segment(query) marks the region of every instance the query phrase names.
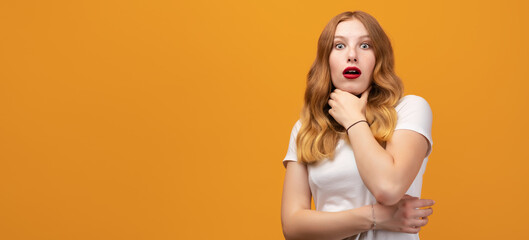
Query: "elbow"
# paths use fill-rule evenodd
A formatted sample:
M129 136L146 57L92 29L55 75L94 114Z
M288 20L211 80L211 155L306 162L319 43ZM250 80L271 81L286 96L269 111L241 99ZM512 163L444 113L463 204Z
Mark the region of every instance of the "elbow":
M283 235L285 239L286 240L299 240L304 239L306 240L306 238L301 237L299 233L297 233L295 229L291 228L293 227L289 225L283 223L282 229L283 231Z
M283 235L285 240L293 240L297 239L292 236L288 234L287 233L287 232L283 230Z
M285 240L300 240L302 239L307 240L307 237L302 235L293 220L292 217L286 217L288 218L283 218L281 222L282 224L282 230Z
M283 233L283 237L284 235L285 240L292 240L299 239L299 237L298 239L294 233L293 233L291 229L284 224L283 225L283 229L282 227Z
M383 205L387 206L391 206L396 204L403 198L404 194L397 190L399 188L391 184L385 184L385 187L383 187L373 194L377 201Z
M288 240L293 239L291 235L290 230L287 226L285 222L283 220L282 225L282 229L283 235L285 239L286 240Z
M391 206L397 204L401 198L396 198L391 196L387 196L381 195L383 196L376 196L377 202L381 203L383 205L387 206Z
M282 230L285 240L291 240L296 239L295 235L292 228L292 223L290 219L292 217L286 217L284 215L281 222L282 226Z

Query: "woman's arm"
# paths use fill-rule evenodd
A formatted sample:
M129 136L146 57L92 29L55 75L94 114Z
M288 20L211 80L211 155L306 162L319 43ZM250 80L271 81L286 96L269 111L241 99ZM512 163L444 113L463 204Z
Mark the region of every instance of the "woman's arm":
M365 184L370 191L380 203L387 205L392 205L398 202L404 195L417 175L428 150L428 140L422 135L414 131L406 130L395 130L392 137L387 143L385 149L378 144L366 122L360 122L348 129L348 135L354 154L359 173ZM365 120L365 109L370 89L369 87L359 98L347 92L337 89L332 93L329 102L331 108L329 112L341 125L347 128L353 123L359 120Z
M311 210L311 194L308 182L308 177L306 165L294 161L288 161L283 190L281 214L283 233L286 239L342 239L369 230L371 227L373 218L371 205L339 212L326 212ZM420 227L426 225L428 221L427 217L432 213L432 209L416 209L422 207L427 207L433 204L432 200L405 197L397 204L393 206L385 206L378 204L374 204L374 211L378 229L411 233L417 233L420 229Z
M428 149L428 143L426 138L422 135L414 131L402 129L394 131L392 138L386 143L386 149L382 148L375 139L369 127L366 123L362 122L349 129L348 134L354 154L359 173L367 187L373 194L378 201L385 205L392 205L398 202L404 195L417 175L419 171Z
M340 212L329 212L315 211L311 210L311 194L308 182L308 175L306 165L295 161L288 161L285 175L282 199L281 217L282 221L283 233L287 240L294 239L341 239L369 230L372 223L371 208L364 207Z

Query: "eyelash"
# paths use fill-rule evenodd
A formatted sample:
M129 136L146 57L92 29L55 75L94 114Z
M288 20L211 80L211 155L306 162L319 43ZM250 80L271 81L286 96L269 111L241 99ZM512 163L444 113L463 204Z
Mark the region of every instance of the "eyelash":
M361 45L365 44L366 45L369 47L363 49L367 49L371 47L372 46L368 43L364 42L359 45ZM345 45L342 43L337 43L336 45L335 43L335 48L340 44Z

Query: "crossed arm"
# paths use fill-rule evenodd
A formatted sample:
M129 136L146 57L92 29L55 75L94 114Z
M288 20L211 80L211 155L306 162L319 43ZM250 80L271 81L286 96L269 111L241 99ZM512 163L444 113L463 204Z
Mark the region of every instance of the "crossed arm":
M428 150L428 141L426 137L415 131L402 129L394 131L393 135L387 143L385 149L379 145L366 122L361 122L349 128L354 123L360 120L366 120L365 111L371 86L358 97L348 92L336 89L330 94L330 98L328 102L330 107L329 114L347 130L350 143L353 150L357 167L361 177L366 186L374 196L377 201L385 205L393 205L401 199L417 175ZM419 105L423 107L418 111L426 111L425 101Z
M403 129L395 130L392 137L386 144L385 149L377 143L367 123L359 123L348 130L349 138L355 157L356 165L364 183L380 204L374 205L377 222L377 228L390 231L414 233L418 232L421 226L426 225L428 221L427 217L432 213L432 209L417 209L434 205L432 200L415 198L411 199L405 193L417 175L428 150L428 140L422 135L415 131ZM310 210L310 201L311 197L306 168L302 164L295 162L288 162L283 191L281 215L285 239L342 239L369 230L371 222L371 205L339 212L323 212ZM340 123L345 126L350 126L352 120L358 120L366 117L362 115L349 115L350 118L344 118ZM384 226L378 224L383 222L388 224ZM334 113L330 113L336 118Z
M427 216L432 215L432 209L417 209L433 205L433 201L427 199L407 198L404 194L418 172L424 155L411 151L405 151L405 149L419 149L426 155L428 144L423 136L413 131L407 130L395 130L392 140L386 144L386 151L378 144L371 134L372 141L358 135L371 133L366 123L365 128L355 128L355 134L351 134L355 126L349 130L351 142L354 148L363 148L371 149L370 155L368 151L355 150L355 156L360 174L369 189L381 204L374 204L375 219L377 219L377 229L411 233L417 233L428 221ZM285 239L341 239L361 233L370 229L372 222L372 210L370 205L338 212L327 212L311 210L311 196L306 165L294 161L287 161L287 170L285 175L281 208L281 221ZM357 141L361 138L365 141Z
M362 122L349 129L348 134L354 154L359 173L366 186L379 202L385 205L392 205L396 203L403 197L417 175L428 150L428 140L422 135L414 131L405 129L395 130L393 135L386 145L386 149L382 148L375 139L369 127L366 123Z
M311 210L311 194L308 182L308 175L306 165L295 161L288 161L284 182L281 209L281 220L285 239L341 239L369 230L371 226L371 205L339 212L327 212ZM383 209L379 210L377 205L376 214L383 214Z
M335 239L337 240L352 236L371 229L373 213L370 205L368 205L338 212L327 212L311 210L311 194L308 182L308 175L306 165L297 162L287 161L287 170L285 176L282 199L281 214L281 221L284 235L286 240L299 239ZM431 207L427 209L418 209L433 205L433 201L426 199L420 199L408 196L404 196L395 206L386 206L378 204L373 205L376 222L376 229L398 232L413 233L419 232L422 226L425 226L429 222L427 217L433 213Z

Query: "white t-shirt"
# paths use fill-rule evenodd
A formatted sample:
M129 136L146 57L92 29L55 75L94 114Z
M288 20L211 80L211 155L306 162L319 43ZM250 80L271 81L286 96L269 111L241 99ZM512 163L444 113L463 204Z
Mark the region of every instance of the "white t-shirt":
M315 206L318 211L334 212L348 210L376 203L375 199L363 182L357 168L353 151L350 145L343 140L339 140L337 145L334 160L325 159L315 164L311 164L307 165L308 175L308 179ZM423 135L428 139L429 145L427 154L417 175L406 194L413 196L420 197L422 184L422 179L433 144L431 135L432 117L432 112L427 101L420 96L412 95L407 95L402 98L395 108L398 116L397 124L395 130L400 129L407 129L415 131ZM419 239L418 234L412 234L379 230L371 230L351 237L350 239ZM283 162L286 168L286 161L297 161L296 146L296 138L302 122L298 120L292 130L288 150Z

